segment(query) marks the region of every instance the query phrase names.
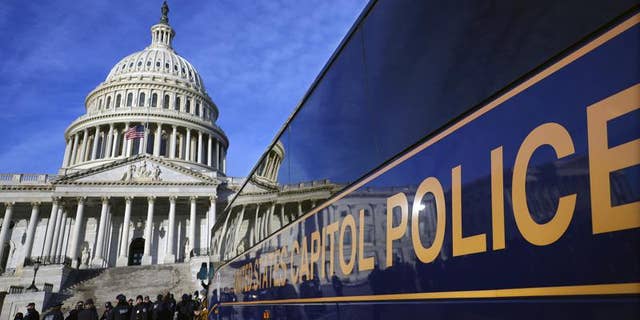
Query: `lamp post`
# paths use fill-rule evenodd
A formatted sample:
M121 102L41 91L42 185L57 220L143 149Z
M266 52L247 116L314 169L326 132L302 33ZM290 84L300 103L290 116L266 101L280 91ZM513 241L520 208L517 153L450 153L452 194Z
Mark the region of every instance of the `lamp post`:
M37 272L40 266L40 261L39 259L35 261L34 266L34 274L33 279L31 284L28 288L24 289L28 292L38 292L39 290L35 285L35 281Z

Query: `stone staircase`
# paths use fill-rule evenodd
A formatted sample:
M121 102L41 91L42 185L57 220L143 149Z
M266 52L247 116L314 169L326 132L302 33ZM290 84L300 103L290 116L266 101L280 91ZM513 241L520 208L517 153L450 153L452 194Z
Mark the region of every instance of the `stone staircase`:
M177 301L183 293L192 293L197 289L188 263L180 263L178 264L171 264L144 266L117 267L97 270L78 270L82 274L74 275L76 278L71 286L62 289L57 301L63 301L65 309L72 308L77 301L92 298L95 302L99 312L102 312L105 302L110 301L114 303L116 296L121 293L134 300L137 295L148 295L153 302L158 294L173 293Z

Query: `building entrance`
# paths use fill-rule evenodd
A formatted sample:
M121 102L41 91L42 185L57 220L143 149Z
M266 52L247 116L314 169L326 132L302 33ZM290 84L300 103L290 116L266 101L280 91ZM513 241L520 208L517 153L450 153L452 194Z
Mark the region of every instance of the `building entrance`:
M132 266L133 265L141 265L141 262L144 250L144 246L145 240L142 238L135 238L131 243L129 249L129 258L128 265Z

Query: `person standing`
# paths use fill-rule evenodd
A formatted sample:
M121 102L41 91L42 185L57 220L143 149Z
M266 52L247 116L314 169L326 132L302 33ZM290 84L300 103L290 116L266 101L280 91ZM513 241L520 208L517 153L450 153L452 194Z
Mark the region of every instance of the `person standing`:
M60 309L63 304L59 303L52 306L50 311L45 314L44 313L43 320L63 320L64 318L62 313Z
M14 317L14 320L24 320L24 316L22 312L17 312Z
M78 320L98 320L98 314L96 309L94 303L93 299L87 299L85 302L84 309L79 311L78 314Z
M78 320L78 314L84 307L84 302L82 301L78 301L76 304L76 308L70 311L68 315L65 319L66 320Z
M105 311L104 311L102 316L101 316L100 320L107 320L109 319L109 315L111 312L113 308L113 306L111 302L106 302L105 305Z
M130 320L131 309L128 303L126 298L123 294L119 294L116 298L117 304L110 313L108 320Z
M35 304L34 302L30 302L27 306L27 312L23 319L26 320L39 320L40 318L40 316L38 312L35 308Z
M134 307L132 308L130 320L148 320L149 310L143 300L143 296L142 295L138 295L136 299L136 303Z
M182 301L179 302L177 306L178 317L176 318L179 320L193 320L194 314L194 306L188 294L183 294L182 297Z
M149 296L145 296L143 302L143 303L145 306L147 311L147 315L146 320L152 320L152 316L153 304L151 301Z

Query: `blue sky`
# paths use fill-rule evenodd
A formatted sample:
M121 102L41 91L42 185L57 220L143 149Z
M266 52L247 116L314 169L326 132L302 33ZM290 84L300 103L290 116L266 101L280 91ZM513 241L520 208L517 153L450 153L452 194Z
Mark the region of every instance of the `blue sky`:
M231 142L226 165L230 176L245 176L299 101L364 7L367 0L180 0L168 1L170 8L170 23L176 32L173 48L195 66L203 78L207 91L220 110L219 124L226 132ZM149 28L159 20L161 1L44 1L2 0L0 7L0 173L56 173L61 163L64 151L64 130L76 118L84 113L84 99L89 92L104 80L113 65L128 54L141 50L151 42Z

